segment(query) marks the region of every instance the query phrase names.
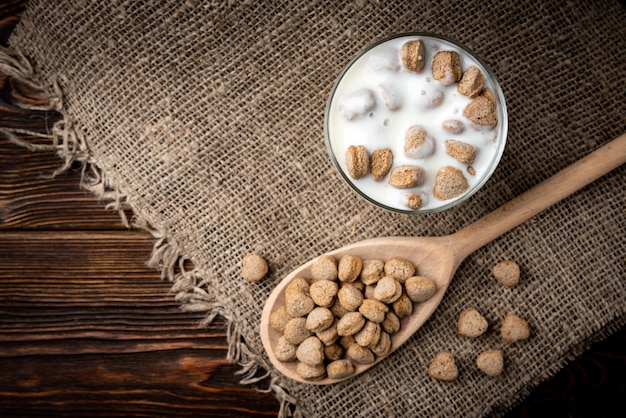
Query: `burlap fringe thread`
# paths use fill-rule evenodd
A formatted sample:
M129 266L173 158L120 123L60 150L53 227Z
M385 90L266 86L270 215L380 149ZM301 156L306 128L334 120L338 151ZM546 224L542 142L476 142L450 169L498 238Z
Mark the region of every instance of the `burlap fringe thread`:
M262 357L252 352L246 344L237 328L235 314L224 307L211 295L209 282L198 269L186 270L184 266L187 259L173 237L152 227L127 201L126 197L98 166L91 156L84 132L77 123L73 120L64 106L62 90L58 80L53 80L51 89L36 81L33 67L23 54L12 48L0 47L0 71L33 89L44 92L48 101L46 105L19 104L23 109L41 111L57 111L62 117L55 123L48 134L19 129L0 128L0 132L6 136L11 142L34 151L55 151L63 161L63 165L51 174L51 178L66 171L76 162L81 163L81 175L80 186L87 190L99 199L107 202L104 208L119 212L122 223L126 226L149 232L156 239L151 256L147 263L149 267L158 269L161 273L161 277L173 283L171 291L176 293L175 300L179 303L183 311L192 312L208 312L207 316L199 323L199 327L207 328L218 315L228 320L226 325L228 346L227 359L243 367L235 374L241 377L240 383L246 385L258 383L271 375L271 368ZM273 375L267 389L256 389L263 393L273 392L280 404L279 417L302 416L295 399L282 388L280 375ZM51 144L37 144L25 139L25 137L48 139ZM129 211L134 215L130 223L125 211Z

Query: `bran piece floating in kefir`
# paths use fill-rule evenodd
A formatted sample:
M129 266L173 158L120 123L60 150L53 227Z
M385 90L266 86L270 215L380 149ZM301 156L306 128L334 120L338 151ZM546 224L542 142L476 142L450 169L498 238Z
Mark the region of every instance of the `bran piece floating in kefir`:
M422 72L426 62L426 57L424 45L420 39L406 42L401 49L401 57L403 66L409 71L417 73Z
M469 104L468 104L463 113L466 118L476 125L484 127L495 127L498 122L495 103L487 97L483 96L479 96Z
M396 167L392 170L389 181L389 184L398 189L409 189L423 184L423 170L419 166L411 165L404 165Z
M376 101L375 96L372 90L364 88L361 88L351 93L344 97L339 105L339 111L345 118L351 121L362 117L370 113L376 106Z
M473 98L477 97L481 92L483 88L484 84L484 77L481 71L475 66L471 66L464 72L458 84L457 88L460 93L468 97Z
M444 166L438 171L435 185L433 191L434 197L439 200L448 200L459 196L467 190L469 186L467 180L459 169L449 166Z
M454 51L441 51L434 55L432 66L432 73L434 78L447 86L458 82L461 78L462 73L461 71L460 58L458 53Z
M471 145L463 142L451 139L445 140L445 146L447 154L454 158L458 161L464 164L471 165L476 157L476 152L475 148Z
M385 178L389 171L393 163L393 155L391 149L387 148L382 149L378 149L372 152L370 160L370 171L373 177L377 182Z
M426 131L421 127L416 125L412 125L407 130L405 134L404 152L407 157L414 159L421 159L431 156L435 151L435 141L432 136L428 135Z
M356 146L350 146L346 152L346 165L350 176L355 179L359 179L365 177L369 173L370 159L369 154L366 148L361 145Z

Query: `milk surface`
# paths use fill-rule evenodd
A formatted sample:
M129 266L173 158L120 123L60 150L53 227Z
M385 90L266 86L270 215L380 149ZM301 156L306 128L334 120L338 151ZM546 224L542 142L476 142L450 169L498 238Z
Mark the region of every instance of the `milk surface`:
M338 164L348 180L366 196L389 208L409 211L406 202L408 192L416 192L422 196L423 205L420 210L431 210L461 199L487 178L493 169L492 163L499 158L504 144L503 131L504 115L494 84L483 66L465 51L444 40L423 36L405 36L386 41L364 53L345 73L337 86L329 105L327 127L330 147ZM464 109L473 100L457 92L457 82L447 86L432 77L431 61L438 51L455 51L459 54L462 72L472 65L480 69L485 78L485 87L493 90L497 103L498 125L494 128L478 128L463 116ZM424 171L424 184L409 190L398 189L386 183L389 177L376 182L371 175L358 180L351 179L346 168L345 153L350 145L363 145L370 153L379 148L390 148L393 153L393 168L405 164L420 166ZM469 189L459 197L445 201L437 200L432 193L437 172L442 166L452 166L461 170L469 184ZM404 151L404 140L407 129L413 125L420 125L434 140L434 148L422 158L409 158ZM413 39L421 39L425 46L426 64L421 73L410 72L401 65L400 52L402 44ZM476 149L476 157L471 166L476 173L470 174L468 166L447 155L444 142L448 139L453 139L470 144ZM465 127L461 134L453 134L443 129L443 123L450 119L460 120ZM370 92L359 97L365 91Z

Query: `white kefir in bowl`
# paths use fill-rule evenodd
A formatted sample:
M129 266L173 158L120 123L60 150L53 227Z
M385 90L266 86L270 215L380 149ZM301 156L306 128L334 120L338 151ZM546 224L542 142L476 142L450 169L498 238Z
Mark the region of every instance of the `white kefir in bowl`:
M483 62L462 45L435 35L415 33L394 36L370 45L346 66L333 87L326 111L325 124L326 143L334 163L344 178L358 194L375 204L390 210L411 213L429 213L449 208L468 198L486 182L499 162L506 141L507 119L504 97L496 79Z

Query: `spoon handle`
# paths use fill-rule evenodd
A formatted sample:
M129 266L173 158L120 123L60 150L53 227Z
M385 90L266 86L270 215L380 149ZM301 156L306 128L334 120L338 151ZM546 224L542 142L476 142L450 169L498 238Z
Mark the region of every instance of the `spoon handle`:
M618 137L539 184L451 236L452 240L457 243L458 258L462 260L468 255L544 210L626 162L626 132Z

